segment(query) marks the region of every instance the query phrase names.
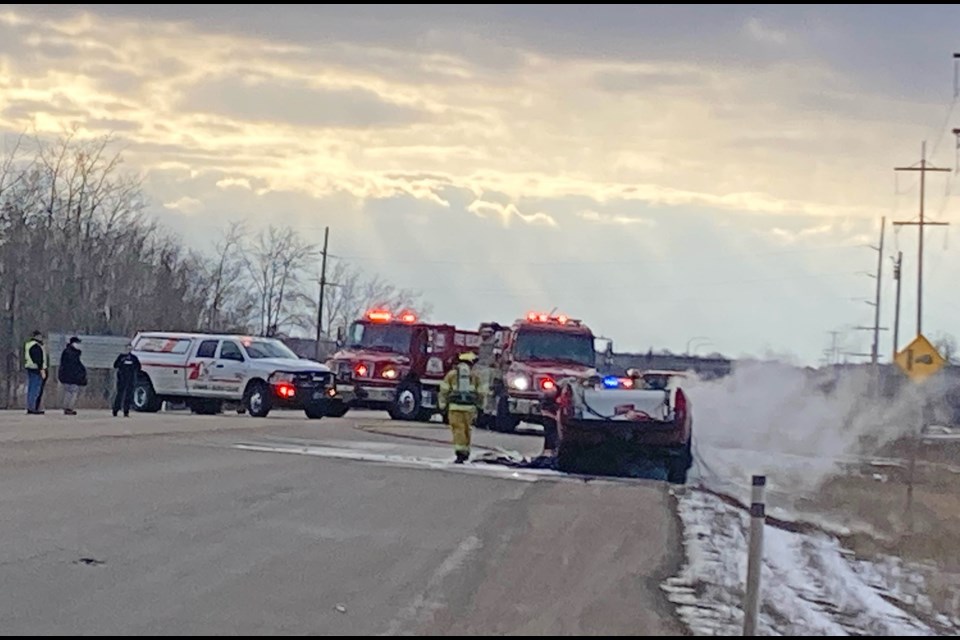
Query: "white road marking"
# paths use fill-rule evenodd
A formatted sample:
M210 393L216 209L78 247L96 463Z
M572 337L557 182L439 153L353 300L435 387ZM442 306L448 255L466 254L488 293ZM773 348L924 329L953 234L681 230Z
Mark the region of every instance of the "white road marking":
M434 456L439 449L435 447L402 444L338 441L336 447L314 441L295 442L292 438L278 441L251 441L234 443L233 448L249 451L303 455L385 464L396 467L429 469L441 471L477 475L526 482L548 481L561 482L590 482L596 484L650 484L650 480L601 476L587 476L563 473L549 469L520 469L503 465L478 461L460 465L452 463L452 456L440 458Z

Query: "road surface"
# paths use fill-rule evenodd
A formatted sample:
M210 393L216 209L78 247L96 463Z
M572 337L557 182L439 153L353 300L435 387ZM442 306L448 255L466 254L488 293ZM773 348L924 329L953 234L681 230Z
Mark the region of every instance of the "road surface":
M453 466L451 447L430 441L447 439L446 426L396 423L376 413L354 413L343 419L306 420L301 413L275 413L265 420L230 414L209 417L172 413L113 418L102 412L83 412L77 417L0 412L0 626L6 634L195 634L454 635L500 634L679 635L684 633L658 586L680 563L678 528L667 485L639 482L586 482L548 472L523 472L481 464ZM474 444L537 454L540 438L478 432Z

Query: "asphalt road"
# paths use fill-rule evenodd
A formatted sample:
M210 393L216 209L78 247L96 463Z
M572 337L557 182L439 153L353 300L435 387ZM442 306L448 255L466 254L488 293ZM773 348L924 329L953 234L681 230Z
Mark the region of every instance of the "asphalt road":
M445 426L394 423L373 412L311 422L298 413L277 413L264 420L234 415L204 417L179 414L134 415L128 420L90 411L73 418L53 413L40 417L0 411L0 627L5 635L36 634L291 634L364 635L379 634L678 635L684 633L658 586L680 563L678 526L666 484L638 482L588 482L548 472L522 472L480 464L453 466L451 447L432 442L448 438ZM478 432L475 444L536 454L542 442L536 437Z

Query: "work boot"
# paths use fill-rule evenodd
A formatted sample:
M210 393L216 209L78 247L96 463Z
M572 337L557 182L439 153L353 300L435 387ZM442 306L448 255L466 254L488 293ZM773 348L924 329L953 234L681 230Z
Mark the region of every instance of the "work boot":
M469 454L461 451L457 451L456 454L455 464L462 464L468 460Z
M72 409L64 409L64 414L67 415L73 416L78 415L76 411Z

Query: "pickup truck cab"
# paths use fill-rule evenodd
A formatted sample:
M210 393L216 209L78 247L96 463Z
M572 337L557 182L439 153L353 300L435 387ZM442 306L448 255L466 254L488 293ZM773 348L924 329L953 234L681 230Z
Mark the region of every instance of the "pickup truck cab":
M301 359L277 339L245 336L156 332L140 332L132 340L132 352L140 361L142 370L135 386L133 402L134 409L141 412L158 412L165 400L185 402L196 414L219 414L225 402L237 403L252 416L265 417L274 408L302 409L310 419L321 419L336 396L334 377L329 368L317 362Z

